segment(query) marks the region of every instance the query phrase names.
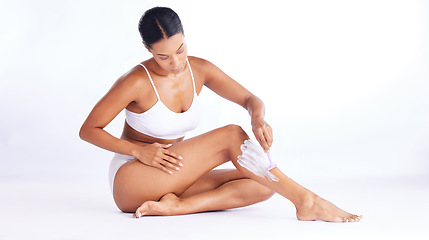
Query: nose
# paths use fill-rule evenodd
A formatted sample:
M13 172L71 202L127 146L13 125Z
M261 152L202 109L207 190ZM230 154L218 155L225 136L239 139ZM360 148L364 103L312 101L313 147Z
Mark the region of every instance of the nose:
M171 59L170 64L173 68L174 69L178 68L179 66L179 62L180 64L179 58L175 55L174 55L169 59Z

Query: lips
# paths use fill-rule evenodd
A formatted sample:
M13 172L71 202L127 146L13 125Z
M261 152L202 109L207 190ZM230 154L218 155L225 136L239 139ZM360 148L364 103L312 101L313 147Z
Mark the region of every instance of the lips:
M184 68L182 67L179 68L174 70L171 70L175 73L181 72L180 71Z
M172 70L172 72L177 73L181 72L183 70L184 66L183 66L181 67L180 67L176 69Z

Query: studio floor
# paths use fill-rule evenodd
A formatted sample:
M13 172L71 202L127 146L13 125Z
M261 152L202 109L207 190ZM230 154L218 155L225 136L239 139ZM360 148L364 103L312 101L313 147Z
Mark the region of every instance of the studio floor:
M360 223L328 223L319 221L302 222L295 219L293 204L277 195L267 201L248 207L230 210L169 217L145 217L136 220L131 214L121 213L114 205L107 183L96 182L90 183L84 181L72 182L66 180L52 181L45 180L0 178L0 239L64 239L227 239L396 239L428 239L429 235L428 221L429 211L429 177L403 177L352 179L299 179L298 182L339 206L351 212L365 215Z

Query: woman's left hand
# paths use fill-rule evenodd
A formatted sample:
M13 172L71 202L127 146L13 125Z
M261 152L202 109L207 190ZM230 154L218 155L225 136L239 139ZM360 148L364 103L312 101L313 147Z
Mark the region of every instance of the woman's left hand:
M271 126L266 122L265 121L263 117L252 117L251 123L252 127L252 130L257 140L260 144L264 150L265 152L269 151L273 141L273 134Z

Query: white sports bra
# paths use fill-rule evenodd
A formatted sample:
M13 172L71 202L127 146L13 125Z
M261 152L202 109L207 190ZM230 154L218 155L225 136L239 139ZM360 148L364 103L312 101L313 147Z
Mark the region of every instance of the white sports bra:
M198 97L196 91L194 78L191 67L187 59L187 63L189 67L193 84L194 94L191 105L187 111L180 113L171 111L161 100L158 92L155 86L147 68L142 64L140 64L146 71L158 99L155 105L143 113L135 113L125 109L126 121L130 127L137 131L149 136L161 139L166 139L168 140L177 139L185 136L186 132L190 131L196 128L200 120L200 116L198 106Z

